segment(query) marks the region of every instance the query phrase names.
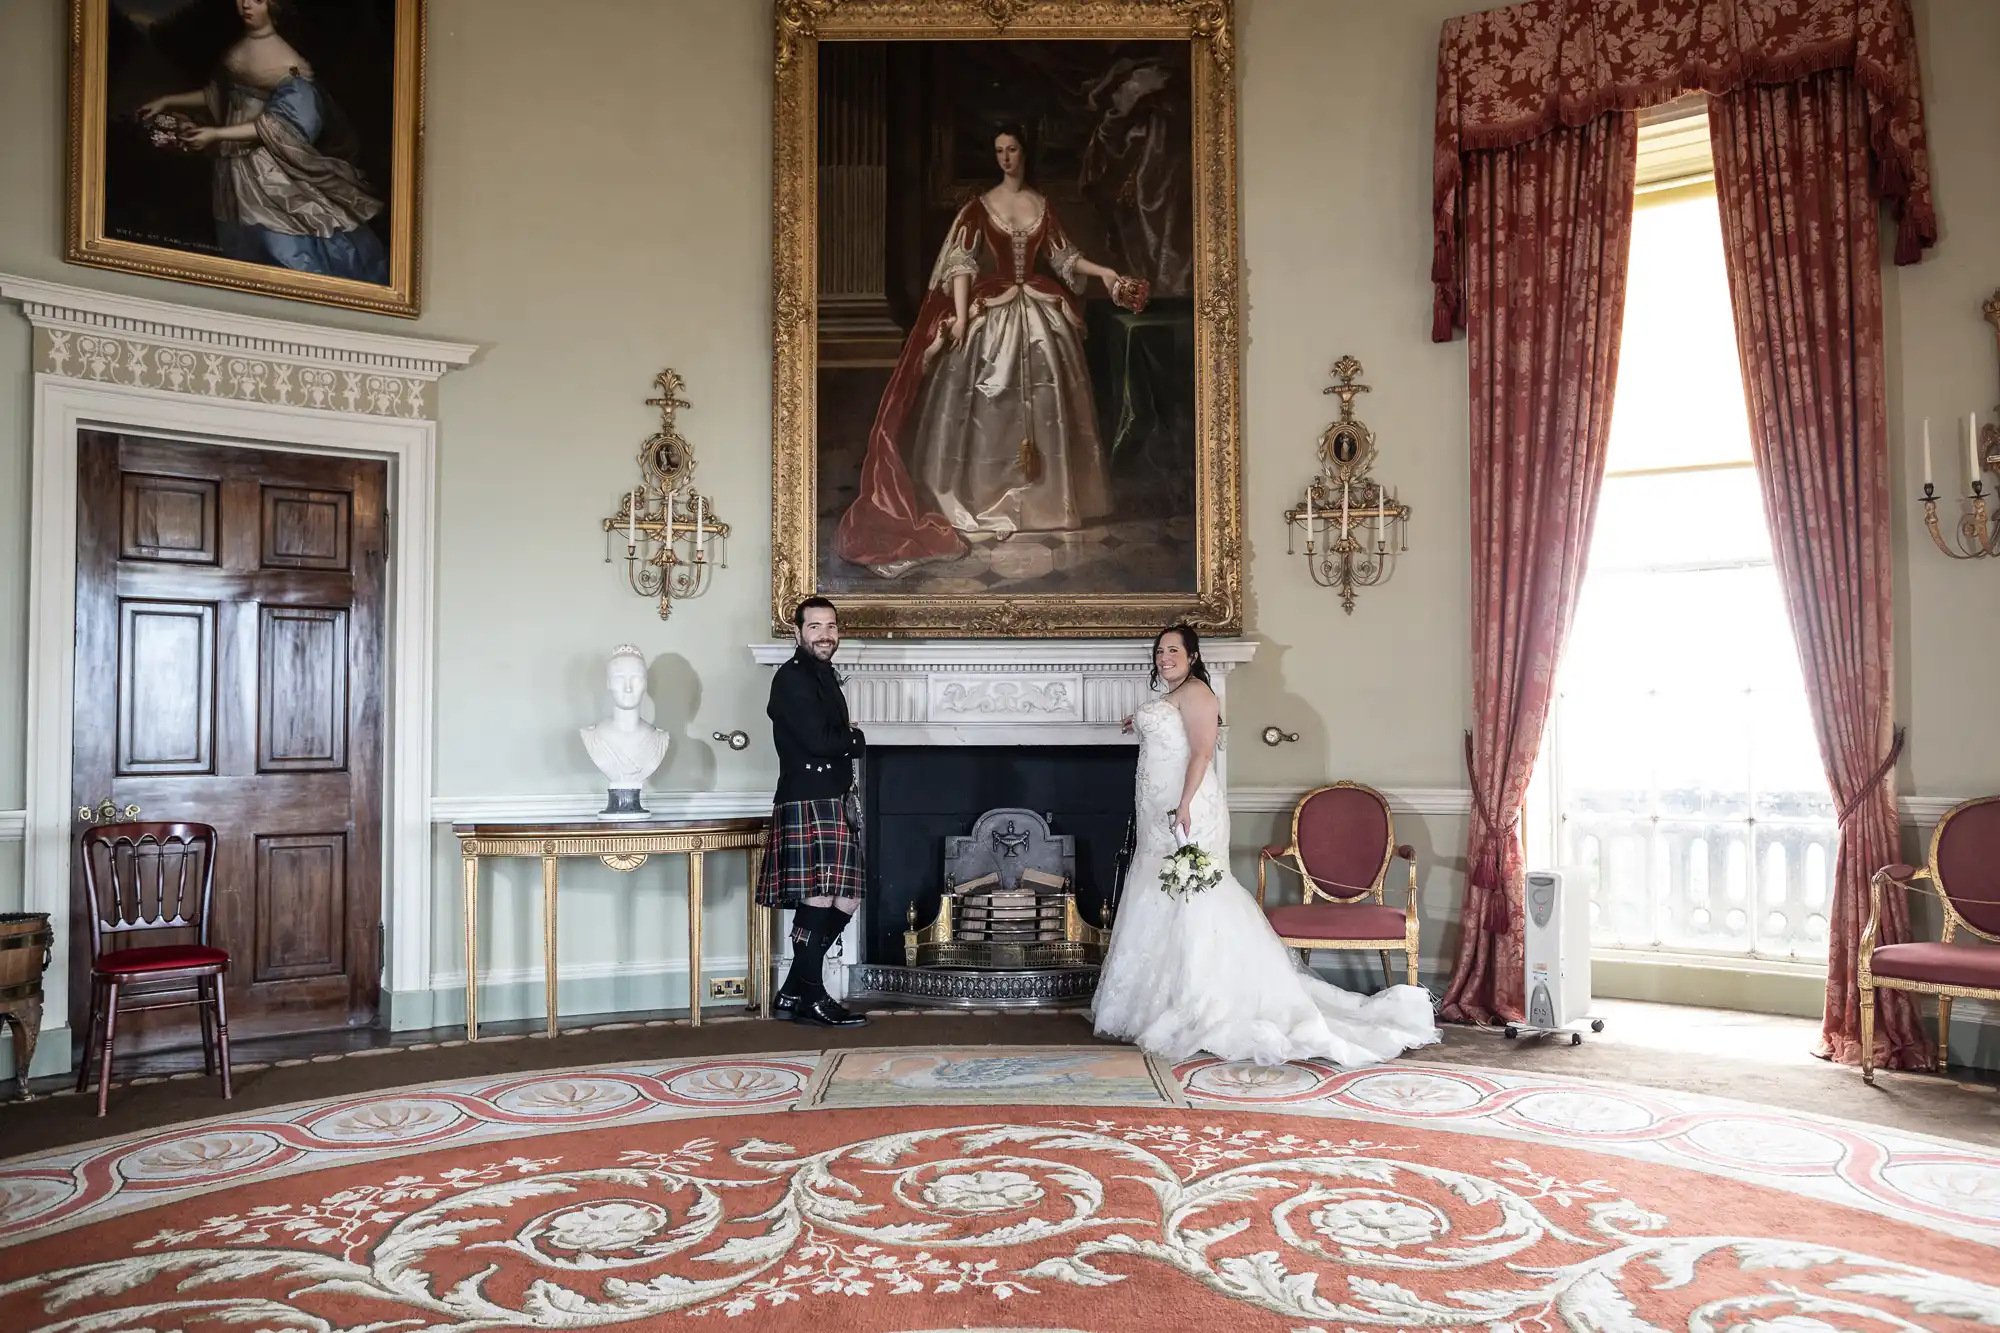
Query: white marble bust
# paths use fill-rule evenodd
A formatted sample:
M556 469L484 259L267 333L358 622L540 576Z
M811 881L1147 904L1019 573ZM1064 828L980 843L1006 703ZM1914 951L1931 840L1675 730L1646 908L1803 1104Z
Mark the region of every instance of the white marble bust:
M639 710L647 692L646 662L638 647L623 644L614 650L607 665L606 684L613 704L611 718L580 730L579 735L590 757L605 778L612 795L605 814L646 814L638 802L638 791L663 762L669 744L668 734L642 720Z

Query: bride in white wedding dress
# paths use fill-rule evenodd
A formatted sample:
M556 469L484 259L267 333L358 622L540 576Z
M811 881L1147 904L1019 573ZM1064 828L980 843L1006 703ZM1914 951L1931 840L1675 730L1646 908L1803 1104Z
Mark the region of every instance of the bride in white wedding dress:
M1273 1064L1318 1057L1344 1067L1370 1065L1439 1040L1429 993L1419 986L1395 985L1369 997L1343 991L1310 972L1280 940L1251 895L1228 871L1229 815L1211 764L1221 721L1193 629L1179 624L1161 633L1154 642L1154 678L1167 692L1142 706L1127 724L1140 735L1136 790L1136 843L1093 1004L1094 1025L1100 1035L1131 1042L1150 1053L1177 1060L1204 1051L1221 1058ZM1184 898L1168 894L1158 884L1162 864L1177 846L1174 828L1184 829L1224 872L1220 883Z

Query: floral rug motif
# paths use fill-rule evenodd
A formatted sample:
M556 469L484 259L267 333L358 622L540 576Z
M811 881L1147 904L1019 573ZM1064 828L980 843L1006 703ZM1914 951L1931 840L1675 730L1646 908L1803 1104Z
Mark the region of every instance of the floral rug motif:
M928 1105L1133 1105L1188 1106L1170 1064L1128 1047L1073 1048L974 1046L958 1048L869 1048L832 1051L824 1055L805 1106L815 1108Z
M1311 1063L1268 1069L1197 1059L1173 1071L1193 1105L925 1104L807 1108L824 1056L772 1057L669 1061L417 1088L245 1115L0 1164L0 1328L12 1333L132 1333L234 1328L299 1332L645 1327L689 1317L756 1329L1317 1330L1465 1329L1472 1333L1930 1333L2000 1327L2000 1151L1654 1089L1405 1063L1345 1074ZM938 1052L940 1062L1006 1055L966 1048Z

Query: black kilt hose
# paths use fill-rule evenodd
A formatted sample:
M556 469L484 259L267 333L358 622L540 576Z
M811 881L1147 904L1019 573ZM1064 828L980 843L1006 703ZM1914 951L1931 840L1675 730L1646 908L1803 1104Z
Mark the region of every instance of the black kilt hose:
M851 912L864 896L864 874L858 834L846 817L845 799L853 782L853 761L863 754L866 741L851 724L837 677L830 665L801 649L774 674L768 709L781 768L765 855L754 901L766 908L797 909L810 898L831 898Z
M860 844L854 829L848 824L842 799L818 799L783 802L774 806L768 842L756 891L756 904L768 908L797 909L810 898L831 898L849 904L858 903L863 896L864 879Z

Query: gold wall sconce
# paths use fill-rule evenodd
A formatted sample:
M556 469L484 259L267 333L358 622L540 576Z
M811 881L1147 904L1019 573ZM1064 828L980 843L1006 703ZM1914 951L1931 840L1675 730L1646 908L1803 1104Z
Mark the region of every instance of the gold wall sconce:
M2000 555L2000 508L1989 517L1989 504L1982 474L1991 472L2000 480L2000 424L1979 425L1976 414L1967 416L1965 441L1969 488L1950 544L1944 538L1938 513L1938 496L1933 476L1930 422L1926 419L1923 426L1924 476L1923 505L1925 525L1938 549L1952 559L1974 559ZM1996 344L2000 344L2000 290L1983 304L1984 317L1995 326Z
M1369 474L1378 452L1373 430L1354 417L1353 398L1371 387L1355 382L1363 366L1349 354L1335 363L1331 372L1338 382L1322 391L1341 397L1340 418L1329 425L1317 441L1318 469L1308 483L1302 503L1285 511L1289 555L1295 555L1295 529L1304 528L1306 565L1318 586L1340 589L1342 609L1351 615L1358 588L1377 586L1389 576L1396 555L1408 549L1406 526L1413 510Z
M685 383L677 372L667 367L654 379L660 395L645 401L661 410L661 429L645 441L638 456L642 482L624 494L616 513L602 521L607 537L606 564L612 561L611 534L624 538L628 582L637 594L657 599L659 618L668 619L673 602L701 595L715 567L726 568L725 543L731 528L717 517L712 500L698 491L690 480L696 464L692 446L677 432L676 411L693 406L680 397Z

